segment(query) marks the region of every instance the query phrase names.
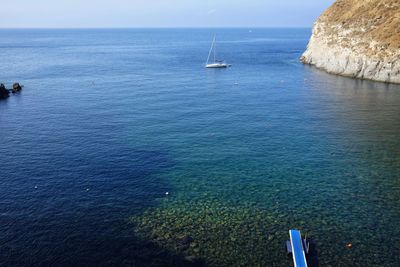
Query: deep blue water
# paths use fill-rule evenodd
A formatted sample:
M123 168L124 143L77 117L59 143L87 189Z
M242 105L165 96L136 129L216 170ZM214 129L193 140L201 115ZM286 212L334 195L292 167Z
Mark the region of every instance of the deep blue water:
M15 80L25 85L22 93L0 102L0 262L1 266L175 266L189 264L182 258L193 253L208 265L232 265L223 249L234 247L245 252L249 245L265 244L260 253L250 258L237 252L237 266L287 266L288 261L282 245L290 228L299 228L316 239L322 266L400 266L400 86L357 80L330 75L300 63L298 59L306 47L310 33L308 29L207 29L122 30L0 30L0 81L10 87ZM216 241L198 241L200 249L184 251L171 249L168 238L154 239L133 224L131 217L148 220L147 230L158 231L164 217L158 215L179 210L186 214L185 220L198 217L197 207L206 202L211 213L228 208L234 211L219 220L232 221L234 213L259 212L256 222L265 223L265 235L274 236L263 243L251 234L254 229L250 226L241 237L241 243L218 230L209 232L233 240L218 252ZM218 35L218 52L233 66L225 70L208 70L203 67L214 32ZM174 234L169 226L178 226L178 218L163 230L167 236ZM238 215L238 225L251 225ZM192 224L196 229L204 225L197 219Z

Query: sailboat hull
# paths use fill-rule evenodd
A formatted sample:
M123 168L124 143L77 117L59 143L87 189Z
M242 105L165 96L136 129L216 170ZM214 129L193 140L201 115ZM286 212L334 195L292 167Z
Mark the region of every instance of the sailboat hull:
M213 64L208 64L204 67L209 68L226 68L230 66L229 64L223 63L211 63Z

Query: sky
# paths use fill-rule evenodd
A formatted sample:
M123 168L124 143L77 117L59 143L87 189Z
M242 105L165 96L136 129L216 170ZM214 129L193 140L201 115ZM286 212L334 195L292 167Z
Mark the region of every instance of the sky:
M0 28L86 28L165 27L310 27L319 15L335 1L333 0L1 0L1 11Z

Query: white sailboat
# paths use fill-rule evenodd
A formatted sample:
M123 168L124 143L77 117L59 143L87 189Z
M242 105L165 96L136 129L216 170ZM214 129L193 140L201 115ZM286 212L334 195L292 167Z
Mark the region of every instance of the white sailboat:
M213 40L208 56L207 61L205 65L206 68L226 68L232 66L228 64L225 61L217 60L216 55L216 38L215 34ZM213 62L210 63L210 58L213 53Z

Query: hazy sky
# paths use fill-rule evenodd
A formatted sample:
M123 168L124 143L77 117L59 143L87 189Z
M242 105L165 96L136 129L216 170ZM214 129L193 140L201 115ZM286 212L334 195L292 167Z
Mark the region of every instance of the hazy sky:
M85 27L294 27L311 27L313 22L323 10L332 4L335 0L0 0L1 12L0 27L4 28L23 27L62 27L66 28Z

